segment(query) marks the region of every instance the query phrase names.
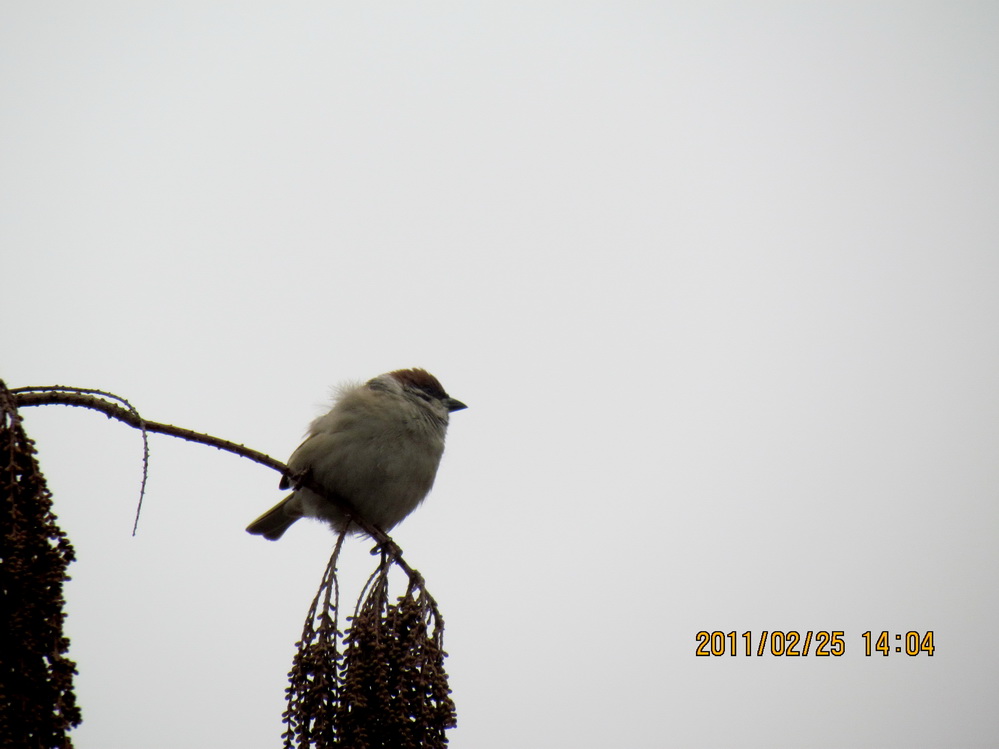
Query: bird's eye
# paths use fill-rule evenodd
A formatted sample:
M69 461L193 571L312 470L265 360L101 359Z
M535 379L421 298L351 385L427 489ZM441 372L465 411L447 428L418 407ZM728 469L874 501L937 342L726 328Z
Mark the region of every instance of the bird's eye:
M429 402L433 399L431 397L429 394L422 390L417 389L416 392L417 396L426 401Z

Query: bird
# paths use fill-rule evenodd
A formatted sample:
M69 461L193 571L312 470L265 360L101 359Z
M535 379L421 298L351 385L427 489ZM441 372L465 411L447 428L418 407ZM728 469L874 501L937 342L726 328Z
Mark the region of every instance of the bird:
M437 378L422 368L393 370L362 383L341 385L330 411L311 422L307 437L287 461L290 474L304 477L357 511L362 518L386 533L403 520L426 498L434 483L443 452L450 413L467 408L464 403L448 395ZM338 533L363 533L357 523L351 523L337 504L305 487L294 487L287 474L280 481L280 489L294 488L292 493L247 526L247 532L277 541L300 517L314 517L326 522Z

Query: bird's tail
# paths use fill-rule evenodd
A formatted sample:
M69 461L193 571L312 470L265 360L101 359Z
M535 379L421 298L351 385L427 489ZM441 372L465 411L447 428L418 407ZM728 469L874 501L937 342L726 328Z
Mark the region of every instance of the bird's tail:
M278 540L290 526L302 516L301 510L295 494L291 494L251 523L246 529L251 534L260 535L269 540Z

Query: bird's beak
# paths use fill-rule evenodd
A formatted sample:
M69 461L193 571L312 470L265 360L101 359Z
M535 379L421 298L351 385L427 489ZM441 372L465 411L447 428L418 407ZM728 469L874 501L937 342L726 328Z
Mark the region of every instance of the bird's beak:
M452 412L468 408L467 405L456 399L449 397L446 401L448 411Z

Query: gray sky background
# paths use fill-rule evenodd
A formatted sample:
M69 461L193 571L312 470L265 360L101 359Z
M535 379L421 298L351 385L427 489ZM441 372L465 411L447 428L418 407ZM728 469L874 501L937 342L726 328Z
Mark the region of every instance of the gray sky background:
M0 374L10 386L65 384L115 391L146 416L242 442L285 460L337 382L423 365L470 408L454 416L439 480L427 503L393 534L442 606L459 727L450 734L454 748L994 746L999 739L999 543L999 7L989 2L696 3L636 2L370 3L367 2L2 3L0 12ZM273 471L210 449L153 435L149 486L138 538L129 537L140 477L139 434L92 412L48 406L23 412L78 559L66 588L84 723L75 736L77 748L278 747L287 669L333 539L323 526L301 523L275 545L244 533L245 525L281 497ZM697 631L845 631L845 657L694 657ZM864 656L862 632L935 631L935 656ZM351 542L341 563L345 591L355 590L371 565L368 542Z

